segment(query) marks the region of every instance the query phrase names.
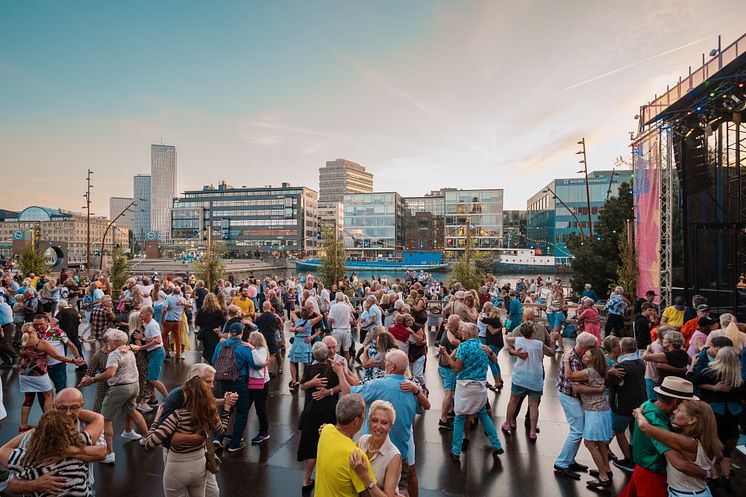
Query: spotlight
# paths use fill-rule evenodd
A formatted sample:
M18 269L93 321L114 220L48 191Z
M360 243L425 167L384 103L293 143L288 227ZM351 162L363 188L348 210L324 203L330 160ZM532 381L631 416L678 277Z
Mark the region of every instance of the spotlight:
M716 56L719 52L719 49L715 48L709 52L709 56L712 57Z

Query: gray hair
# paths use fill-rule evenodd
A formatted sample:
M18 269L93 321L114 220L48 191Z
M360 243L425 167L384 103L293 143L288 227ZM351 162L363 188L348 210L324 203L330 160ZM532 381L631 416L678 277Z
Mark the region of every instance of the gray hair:
M57 305L57 310L60 311L68 307L69 307L68 302L65 300L60 300Z
M216 370L210 365L205 363L196 363L189 369L186 380L187 381L195 377L204 377L206 373L212 373L214 374Z
M581 304L590 304L591 306L595 304L595 301L590 297L583 297L581 300Z
M312 348L312 355L314 360L320 363L327 360L329 350L326 344L322 342L315 342Z
M576 343L578 346L587 348L590 347L595 347L597 344L597 340L595 336L587 332L583 332L576 336Z
M365 407L366 409L364 398L358 394L349 394L343 396L338 402L336 406L336 415L337 423L344 426L349 425L357 418L363 418L365 414Z
M337 292L335 296L335 298L336 302L343 302L345 296L343 292Z
M720 325L723 329L727 327L730 323L735 321L735 317L733 314L729 313L724 313L720 315Z
M380 410L388 413L392 427L395 422L396 418L396 412L394 407L391 402L379 399L374 401L370 406L368 414L369 418L375 410Z
M664 336L665 339L672 343L675 347L679 348L683 346L685 341L683 336L680 332L676 331L668 331Z
M114 328L110 328L105 332L104 336L104 340L109 343L115 342L125 344L128 342L128 335L123 331Z
M140 314L142 314L144 312L148 313L154 316L154 310L152 306L148 306L146 305L147 306L142 306L140 309Z
M624 293L624 288L621 286L616 286L614 291L618 294L621 295Z
M266 339L262 333L258 331L252 331L249 336L249 342L253 344L256 348L267 348L267 344Z
M475 324L462 322L460 327L461 327L462 336L463 335L469 336L471 338L477 337L479 332L478 328Z

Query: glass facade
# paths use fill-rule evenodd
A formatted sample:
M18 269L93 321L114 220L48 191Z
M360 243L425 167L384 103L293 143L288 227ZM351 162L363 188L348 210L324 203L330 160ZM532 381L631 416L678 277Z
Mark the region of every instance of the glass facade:
M133 201L133 198L121 197L111 197L109 202L110 212L109 219L113 220L119 216L116 222L116 226L125 227L132 231L133 228L134 216L136 207L133 205L128 211L123 213L124 210L128 208Z
M505 210L503 214L503 248L526 248L527 224L527 220L528 214L526 210Z
M527 240L530 247L540 250L545 254L559 256L572 256L566 244L571 235L580 233L581 228L586 237L589 233L588 218L588 206L585 177L570 178L556 179L529 199L527 206L528 210ZM591 218L594 227L608 197L615 196L622 183L631 181L631 171L616 171L607 171L590 172L588 180L589 186ZM599 233L594 231L594 236L604 236ZM557 200L551 192L555 192Z
M174 201L171 218L172 243L176 246L206 246L207 228L211 227L213 241L222 240L227 251L238 251L280 252L303 254L315 253L318 227L317 216L317 193L309 188L284 186L280 188L235 188L223 182L216 187L206 186L202 190L185 192L183 197Z
M151 204L150 200L151 190L151 175L134 175L133 198L138 199L137 203L134 207L135 210L133 222L134 240L138 242L144 242L147 232L151 230Z
M381 257L393 257L403 249L403 204L401 196L393 191L385 193L370 193L348 194L344 195L344 242L349 255L375 255Z
M463 190L445 191L445 225L444 229L446 258L455 258L466 247L468 237L474 249L480 251L495 251L502 246L503 226L503 189L487 189L485 190Z
M421 197L404 197L404 246L406 250L439 251L443 249L444 239L444 225L445 199L443 195L432 195Z
M170 210L177 193L177 156L175 147L166 145L151 145L151 192L150 196L151 230L159 233L160 239L167 240L170 235Z

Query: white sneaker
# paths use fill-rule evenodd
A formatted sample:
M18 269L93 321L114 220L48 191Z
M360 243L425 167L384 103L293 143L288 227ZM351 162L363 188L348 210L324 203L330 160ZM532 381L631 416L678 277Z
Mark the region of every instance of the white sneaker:
M123 431L120 437L126 440L132 440L130 441L138 440L142 439L142 435L134 431Z
M140 404L135 408L141 412L147 413L153 411L153 408L149 405L146 403L144 404Z
M104 460L100 461L103 463L108 464L114 464L115 462L115 453L112 452L107 455Z
M141 437L138 441L138 442L141 446L145 446L146 440L145 442L145 438Z

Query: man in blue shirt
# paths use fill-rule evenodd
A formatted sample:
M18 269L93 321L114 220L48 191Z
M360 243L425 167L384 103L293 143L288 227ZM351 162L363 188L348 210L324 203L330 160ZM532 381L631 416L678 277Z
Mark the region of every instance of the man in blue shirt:
M213 357L213 362L218 370L218 375L216 379L218 383L219 397L230 391L239 395L235 405L236 415L230 442L227 451L233 453L246 448L246 442L241 438L247 424L249 408L249 401L248 380L250 368L255 365L250 349L242 343L241 336L244 330L244 324L237 322L230 325L228 331L230 336L226 341L222 341L217 344ZM217 361L224 347L233 347L233 356L239 376L233 380L222 380L218 377L221 372ZM222 444L224 436L217 437L217 441Z
M399 484L399 489L406 489L407 483L410 476L410 467L408 461L409 440L412 436L412 427L418 401L422 404L425 409L429 409L427 398L418 386L406 379L404 375L409 364L408 356L402 350L392 349L385 356L385 377L372 380L360 385L350 386L349 380L356 380L345 374L345 363L334 362L335 371L339 377L341 390L343 394L353 393L362 395L368 406L375 400L385 400L391 402L396 412L396 420L389 433L392 442L400 452L402 463L402 478ZM369 434L369 429L366 413L366 420L362 429L362 434Z
M581 299L587 297L593 299L594 303L598 301L599 297L595 291L590 283L586 283L584 286L584 290L581 295Z
M504 452L497 434L494 424L486 408L487 398L486 381L488 365L490 360L497 360L496 354L487 347L482 345L478 338L478 329L476 325L469 323L461 323L462 342L452 355L445 356L456 374L456 389L454 409L456 416L454 422L454 430L450 455L454 460L458 460L462 450L464 427L470 415L476 414L482 423L485 433L493 446L493 457L497 457Z

